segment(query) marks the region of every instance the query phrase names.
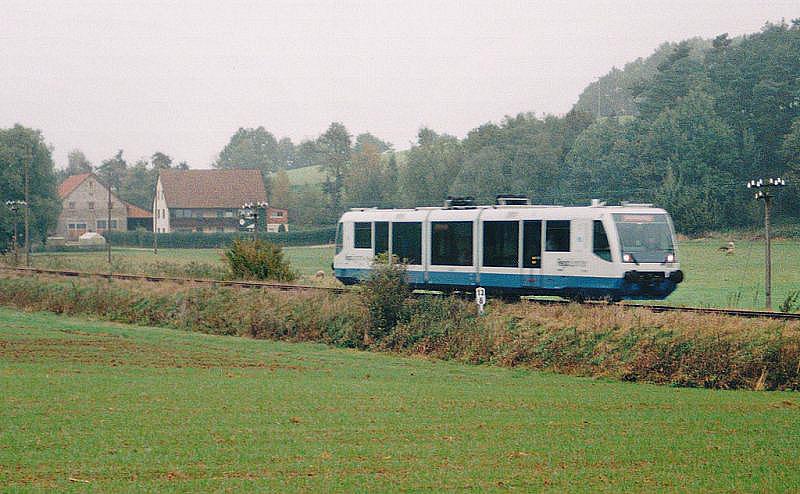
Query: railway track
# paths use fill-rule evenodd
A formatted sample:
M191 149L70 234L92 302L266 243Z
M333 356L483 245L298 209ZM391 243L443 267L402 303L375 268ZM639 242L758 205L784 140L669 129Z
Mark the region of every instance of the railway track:
M255 281L216 280L212 279L171 277L135 274L91 272L37 268L22 268L0 267L0 270L25 274L44 274L53 276L126 280L153 282L171 282L183 284L197 284L222 287L258 288L285 291L319 291L337 293L345 293L349 289L336 287L322 287L310 285L299 285L295 284Z
M267 289L285 291L315 291L341 294L346 293L351 289L342 287L326 287L257 281L239 281L173 277L133 274L88 272L69 270L61 270L38 268L17 268L0 266L1 271L32 275L41 274L53 276L126 280L131 280L151 282L171 282L183 284L197 284L213 286ZM757 310L672 306L632 303L620 303L616 305L628 308L641 308L650 310L654 312L685 312L723 315L748 318L766 318L784 320L800 320L800 313L791 313ZM565 305L577 302L565 300L526 299L526 302L547 305ZM582 305L600 305L605 306L609 304L601 301L585 301Z

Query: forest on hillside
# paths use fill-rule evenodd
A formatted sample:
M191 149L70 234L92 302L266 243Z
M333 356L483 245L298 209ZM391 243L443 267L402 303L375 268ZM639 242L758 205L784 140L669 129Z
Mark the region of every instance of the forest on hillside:
M282 202L296 206L300 221L331 221L347 206L417 206L441 204L446 195L470 195L489 203L500 193L527 194L537 204L587 204L593 197L613 203L624 200L653 203L670 210L681 232L691 233L757 224L760 208L744 185L752 178L781 176L790 184L774 202L779 220L797 222L800 208L800 18L789 23L767 24L759 33L732 39L725 33L712 40L694 39L661 45L652 55L611 71L586 87L571 111L562 116L523 113L477 127L461 139L423 127L416 142L409 150L394 154L390 145L368 134L359 135L354 144L343 124L335 123L318 140L305 142L304 165L318 164L327 175L322 188L292 188L282 174L272 174L271 190Z

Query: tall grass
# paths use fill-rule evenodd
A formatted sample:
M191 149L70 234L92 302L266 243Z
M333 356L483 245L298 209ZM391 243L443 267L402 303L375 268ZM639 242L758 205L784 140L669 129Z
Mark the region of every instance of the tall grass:
M13 276L0 278L0 304L27 310L46 310L58 313L88 315L119 322L172 327L191 331L293 341L314 341L334 345L512 367L519 366L571 374L676 385L728 389L800 389L800 322L743 319L713 315L653 312L616 307L544 306L528 303L509 305L491 300L485 316L478 316L473 303L455 298L424 297L405 300L391 327L376 324L363 296L356 294L291 293L169 284L144 284L136 282L77 280L71 282ZM380 331L369 331L371 338L364 338L365 329L377 327Z

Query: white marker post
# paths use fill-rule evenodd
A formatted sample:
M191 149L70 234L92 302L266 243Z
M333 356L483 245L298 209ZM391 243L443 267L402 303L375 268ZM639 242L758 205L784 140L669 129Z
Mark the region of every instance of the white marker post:
M475 289L476 302L478 306L478 311L479 315L484 315L484 307L486 303L486 293L485 288L479 287Z

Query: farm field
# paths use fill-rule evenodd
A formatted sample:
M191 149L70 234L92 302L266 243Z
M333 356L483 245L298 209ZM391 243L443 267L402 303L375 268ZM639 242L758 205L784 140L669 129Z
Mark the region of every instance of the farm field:
M223 267L223 251L219 249L159 249L157 256L149 249L127 248L113 248L112 257L124 271L146 272L159 262L171 263L177 266L186 265L193 262ZM39 267L51 267L57 269L71 269L89 271L100 271L107 270L107 253L103 252L83 252L48 253L34 254L33 265ZM333 255L333 246L304 246L302 247L283 247L283 251L294 269L302 275L312 275L321 269L330 276L330 265Z
M41 313L28 314L0 308L0 384L4 392L0 413L0 484L14 490L188 492L201 490L330 491L504 491L510 489L564 491L792 491L800 489L800 422L798 393L703 390L606 381L334 349L320 345L271 342L97 322Z
M669 304L720 307L761 308L764 303L764 246L762 241L737 241L735 255L726 255L717 249L727 242L717 239L683 240L679 246L679 259L687 278L665 302ZM791 292L800 291L800 240L778 240L773 243L773 304L776 309ZM132 249L114 249L115 259L119 259L123 267L134 270L140 266L146 271L148 265L160 261L182 264L193 262L221 265L222 250L213 249L160 249L157 257L148 250ZM285 247L284 251L295 269L305 276L310 276L320 269L329 275L333 251L333 246L314 246L310 247ZM84 253L38 254L34 257L34 265L44 267L71 268L85 270L102 270L106 268L105 252Z

